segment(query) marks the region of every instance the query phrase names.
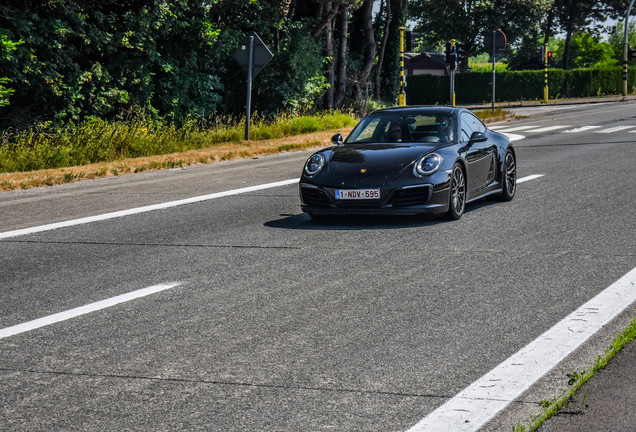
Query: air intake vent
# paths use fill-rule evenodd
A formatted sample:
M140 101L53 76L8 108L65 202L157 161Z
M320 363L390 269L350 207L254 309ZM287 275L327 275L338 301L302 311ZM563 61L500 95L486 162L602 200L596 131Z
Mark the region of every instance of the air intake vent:
M416 187L408 188L401 190L396 193L392 201L393 207L400 207L422 205L426 204L429 200L430 188L429 186L420 186Z
M331 207L332 205L331 201L324 191L318 189L302 187L301 190L303 200L306 205L316 207Z

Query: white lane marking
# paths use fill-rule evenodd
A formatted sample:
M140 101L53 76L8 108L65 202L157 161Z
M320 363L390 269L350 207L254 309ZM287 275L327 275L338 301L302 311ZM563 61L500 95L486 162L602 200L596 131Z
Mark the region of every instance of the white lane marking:
M509 132L526 130L527 129L532 129L540 127L541 126L533 125L527 125L523 126L509 127L500 126L497 130L498 133Z
M558 129L562 129L570 127L569 125L552 125L554 126L549 126L536 129L527 130L524 132L537 133L553 131Z
M595 131L595 133L612 133L617 132L636 127L636 126L631 125L629 126L619 126L611 128L598 131Z
M522 140L526 138L524 135L512 134L513 133L502 132L502 134L506 136L511 142L518 141Z
M158 210L220 198L283 186L298 183L300 179L290 179L282 181L243 188L179 200L114 212L77 219L22 229L4 232L0 232L0 239L4 239L63 228L121 217Z
M530 175L525 177L524 177L517 180L517 183L522 183L524 182L533 180L545 176L543 175Z
M462 432L477 431L514 400L518 399L526 390L593 335L603 326L636 301L636 267L543 334L455 396L411 428L408 432L441 431L453 431Z
M160 292L181 285L181 282L171 282L173 283L160 284L117 296L62 312L6 328L0 330L0 339L15 335L42 327L70 319L82 315L110 307L119 304Z
M566 130L567 131L562 131L565 133L576 133L583 132L594 129L600 128L602 126L596 126L590 125L588 126L583 126L578 128Z

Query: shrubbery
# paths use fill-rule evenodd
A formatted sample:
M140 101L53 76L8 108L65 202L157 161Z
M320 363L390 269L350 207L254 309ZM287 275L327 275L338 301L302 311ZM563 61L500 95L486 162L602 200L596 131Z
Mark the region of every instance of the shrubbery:
M558 69L549 69L549 95L550 99L600 96L623 93L622 68L614 68L562 70ZM506 71L497 73L495 93L497 101L543 100L544 71ZM407 104L449 104L450 78L430 75L417 75L409 77L407 91ZM492 100L492 72L487 72L456 73L455 90L457 104L488 102ZM629 69L628 91L633 92L636 85L636 66Z

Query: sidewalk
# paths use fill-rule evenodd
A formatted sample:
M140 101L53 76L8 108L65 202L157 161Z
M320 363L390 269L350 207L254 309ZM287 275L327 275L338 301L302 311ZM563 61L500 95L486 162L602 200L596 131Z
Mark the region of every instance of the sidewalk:
M542 100L533 100L501 102L495 102L495 108L507 109L512 108L561 105L573 105L584 104L603 103L629 101L636 100L636 95L629 95L625 96L619 95L613 95L609 96L603 96L582 98L562 99L550 99L546 105ZM492 103L490 101L489 103L457 105L471 109L488 109L492 107Z

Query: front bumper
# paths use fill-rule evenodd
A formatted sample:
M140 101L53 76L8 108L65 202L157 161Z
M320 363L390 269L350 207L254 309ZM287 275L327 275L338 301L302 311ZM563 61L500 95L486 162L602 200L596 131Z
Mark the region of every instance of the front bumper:
M328 187L300 182L299 187L302 211L316 215L359 214L390 214L403 215L426 214L441 214L448 211L450 192L449 183L439 185L425 184L408 185L394 188L380 188L380 199L370 200L336 200L336 188Z

